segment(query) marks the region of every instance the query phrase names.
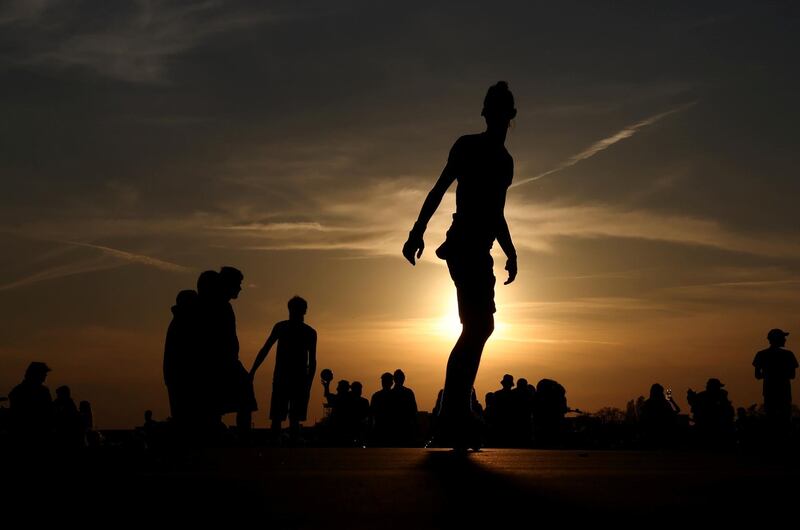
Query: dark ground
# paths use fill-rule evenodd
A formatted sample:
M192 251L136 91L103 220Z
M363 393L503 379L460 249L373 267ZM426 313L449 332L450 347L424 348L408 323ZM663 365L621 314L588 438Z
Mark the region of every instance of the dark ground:
M243 518L263 528L404 528L489 527L591 524L667 527L768 521L796 517L799 461L788 462L780 457L731 454L490 449L463 455L444 450L410 449L228 449L165 454L107 451L54 462L8 454L0 493L6 517L13 513L92 526L111 526L115 521L144 522L159 526L224 518L230 522Z

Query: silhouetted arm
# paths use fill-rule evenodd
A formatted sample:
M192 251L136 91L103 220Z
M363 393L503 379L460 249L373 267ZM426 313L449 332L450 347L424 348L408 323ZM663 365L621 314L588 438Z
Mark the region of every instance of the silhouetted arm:
M264 345L258 353L254 362L253 366L250 371L250 376L253 378L257 370L266 358L268 354L272 347L278 339L277 324L273 329L270 335Z
M408 239L404 245L402 252L405 258L413 265L415 265L415 255L417 259L421 258L423 252L424 246L423 236L428 223L440 204L445 193L457 177L451 163L448 162L438 180L425 199L417 220L409 234Z
M512 240L507 222L503 213L501 218L498 224L498 228L496 238L498 243L504 252L507 258L507 263L505 269L509 274L508 280L504 282L504 286L512 283L516 277L518 271L517 266L517 254ZM504 209L506 196L504 192L502 200L502 212Z

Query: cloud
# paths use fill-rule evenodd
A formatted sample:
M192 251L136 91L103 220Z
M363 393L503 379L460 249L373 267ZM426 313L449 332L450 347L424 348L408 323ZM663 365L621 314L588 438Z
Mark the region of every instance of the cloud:
M573 166L580 162L590 158L621 141L631 137L644 128L654 124L666 117L685 110L697 103L695 102L685 104L655 115L633 124L626 127L612 135L596 142L584 150L570 157L554 168L539 174L533 177L523 179L512 184L512 188L526 184L540 179Z
M194 49L213 36L255 26L274 19L270 12L254 12L237 9L218 1L207 1L191 3L151 0L121 2L112 10L99 10L89 13L66 9L56 9L62 2L40 0L29 5L15 3L0 15L0 24L7 26L16 25L34 29L40 42L32 43L33 35L23 31L21 39L28 45L28 55L19 62L59 68L83 68L109 78L136 83L163 83L169 81L167 72L169 61L174 57Z

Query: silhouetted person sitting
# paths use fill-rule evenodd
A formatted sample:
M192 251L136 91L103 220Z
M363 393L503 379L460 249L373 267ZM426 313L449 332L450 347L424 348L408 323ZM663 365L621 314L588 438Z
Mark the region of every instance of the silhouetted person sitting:
M396 444L400 446L411 446L416 443L417 429L417 415L418 409L414 393L411 389L404 386L405 380L405 375L402 370L398 369L393 373L394 385L391 391L395 410L396 432Z
M252 424L252 412L258 410L251 376L239 360L239 344L236 328L235 314L231 305L231 300L237 299L242 289L241 285L244 278L242 272L235 268L226 266L220 269L219 276L219 284L222 303L221 315L221 364L223 380L223 412L235 412L237 428L240 434L249 432Z
M535 437L538 445L547 446L557 445L560 441L563 429L564 416L569 410L567 403L565 388L555 380L543 379L536 384L536 396L533 415Z
M164 379L168 392L171 418L178 422L183 422L193 405L193 401L197 399L198 385L197 361L194 357L197 352L197 303L198 293L192 290L183 290L176 296L176 303L172 308L173 318L168 328L165 342L163 371Z
M258 353L250 372L251 379L255 377L256 372L267 356L273 345L277 343L277 348L270 409L270 416L274 438L279 439L282 422L288 417L290 422L290 437L295 442L299 437L301 422L306 420L311 385L316 372L316 354L317 332L304 321L308 306L307 302L302 298L296 296L288 301L289 319L275 324L264 345Z
M723 389L724 385L719 379L711 378L707 382L705 390L698 393L689 388L687 395L687 400L690 406L696 428L702 442L712 445L716 445L729 442L733 431L734 409L728 397L728 393Z
M77 406L71 396L71 392L69 386L61 386L56 389L56 398L53 402L55 435L57 446L64 448L76 448L83 447L84 443L84 437L82 432L82 428Z
M795 355L784 347L786 343L786 337L790 334L779 329L771 329L767 336L770 347L757 353L753 361L756 379L763 380L763 386L764 408L770 429L776 434L786 434L791 422L791 380L795 378L798 365Z
M381 375L381 389L373 394L370 403L370 412L372 420L372 445L381 446L390 446L393 440L393 416L394 414L391 389L394 382L393 374L387 372Z
M642 429L645 443L652 446L659 446L668 445L674 441L675 429L677 425L677 417L681 410L670 394L665 396L664 386L657 383L651 386L649 398L644 403L641 408L639 417Z
M44 384L50 368L43 362L31 362L26 371L24 380L10 391L9 397L12 434L14 441L22 447L41 447L50 443L54 429L54 410L52 398L48 388Z
M499 82L488 89L481 114L486 120L486 129L483 133L463 136L457 140L451 149L447 163L440 177L426 198L419 215L402 250L404 256L413 266L416 258L421 258L424 247L423 235L430 219L440 204L447 189L456 181L456 211L445 241L435 252L438 257L446 261L457 292L459 315L464 328L449 357L440 417L441 437L452 440L449 445L457 449L464 449L480 443L476 424L470 410L470 394L474 384L484 346L494 329L494 285L493 262L490 252L496 239L508 258L505 267L509 274L506 284L513 282L517 273L517 256L504 215L506 192L513 179L513 160L504 145L508 128L516 113L513 97L506 82Z

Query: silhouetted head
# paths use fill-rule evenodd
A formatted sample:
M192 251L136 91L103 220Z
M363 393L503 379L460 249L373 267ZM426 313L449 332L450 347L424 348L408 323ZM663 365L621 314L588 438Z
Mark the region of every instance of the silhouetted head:
M349 381L345 380L340 380L337 385L336 392L338 394L345 394L349 391L350 387L350 385Z
M197 292L199 296L206 298L215 298L219 296L220 288L220 284L219 273L215 271L209 270L200 274L197 281Z
M505 374L502 379L501 382L501 387L504 389L511 389L514 385L514 380L513 376L509 374Z
M528 381L524 378L520 378L517 380L516 387L519 389L524 390L526 389L528 385Z
M506 81L500 81L489 88L484 99L483 108L481 115L485 118L488 128L507 129L511 121L516 115L517 111L515 107L513 96Z
M146 410L144 414L145 422L147 423L151 422L153 418L153 414L152 410Z
M656 383L651 386L650 393L650 399L665 399L665 394L664 387L657 383Z
M394 381L394 377L391 373L387 372L381 375L381 385L383 389L387 390L391 388Z
M362 395L363 390L363 386L360 382L356 381L354 381L350 386L350 390L352 394L358 397Z
M397 386L403 386L406 378L404 372L400 369L395 370L393 377L396 385Z
M221 293L223 297L229 300L238 298L239 293L242 289L241 284L244 278L243 273L234 267L222 266L219 273Z
M176 297L176 305L180 307L184 307L188 306L192 304L196 301L198 294L195 290L181 290Z
M62 385L56 389L56 394L57 398L62 399L71 399L71 391L69 387L65 385Z
M287 305L289 311L290 319L296 320L297 319L302 320L305 315L307 311L308 305L306 300L298 296L294 296L289 300Z
M485 401L487 408L494 404L494 398L495 397L493 392L488 392L485 396Z
M706 390L713 391L719 391L725 386L719 379L715 378L709 378L706 385Z
M789 333L777 328L769 331L767 337L768 340L771 346L777 347L781 347L785 346L786 342L786 338L789 334Z
M36 383L43 384L46 379L48 372L52 370L43 362L31 362L27 368L24 379L27 381Z

